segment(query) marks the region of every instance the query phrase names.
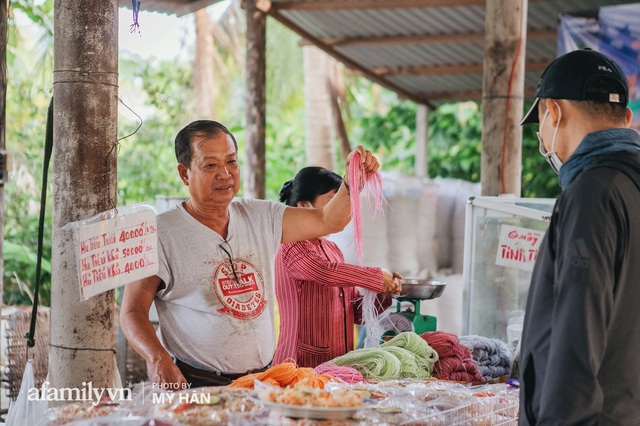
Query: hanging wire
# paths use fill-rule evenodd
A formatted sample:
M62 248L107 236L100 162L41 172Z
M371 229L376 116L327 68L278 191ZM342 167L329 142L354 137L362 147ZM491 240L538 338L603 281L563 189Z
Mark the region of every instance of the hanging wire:
M139 17L139 13L141 1L139 0L132 0L133 18L133 22L130 26L130 32L133 33L137 31L138 33L140 32Z
M116 99L125 107L131 112L138 118L140 122L138 126L135 130L135 131L125 136L121 137L117 139L116 144L120 141L136 134L142 126L143 125L143 121L142 117L138 114L131 108L123 102L121 98L116 95Z

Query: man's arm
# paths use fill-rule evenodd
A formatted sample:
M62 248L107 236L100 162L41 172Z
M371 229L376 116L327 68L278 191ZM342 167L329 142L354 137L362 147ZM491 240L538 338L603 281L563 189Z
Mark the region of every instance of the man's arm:
M352 190L358 191L364 182L348 183L347 173L345 175L345 180L332 200L322 209L299 208L289 207L284 212L283 220L282 243L298 241L319 237L342 231L351 219L351 211L349 191L347 186ZM355 150L351 152L346 162L345 169L348 173L350 160L356 151L360 154L360 160L367 175L377 172L380 164L370 151L366 151L362 146L358 146Z
M160 277L153 276L129 284L125 286L120 314L120 321L121 327L127 339L133 348L145 359L150 370L150 381L155 384L170 383L181 384L187 382L169 354L161 344L155 333L155 329L149 318L149 313L152 302L161 282Z

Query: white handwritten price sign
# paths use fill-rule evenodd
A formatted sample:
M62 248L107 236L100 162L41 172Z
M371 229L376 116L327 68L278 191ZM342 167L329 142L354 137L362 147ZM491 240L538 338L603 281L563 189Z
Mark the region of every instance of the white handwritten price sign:
M158 266L156 214L152 209L146 209L133 213L104 220L79 227L77 231L77 247L78 271L82 297L86 299L103 292L137 280L157 274Z
M507 225L501 225L496 264L502 266L510 267L531 272L533 269L544 232L531 229Z

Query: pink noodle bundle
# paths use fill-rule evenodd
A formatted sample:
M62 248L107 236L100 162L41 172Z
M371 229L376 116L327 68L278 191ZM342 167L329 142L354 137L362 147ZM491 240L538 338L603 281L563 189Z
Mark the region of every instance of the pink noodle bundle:
M359 371L351 367L345 366L338 366L334 364L328 362L319 365L314 368L316 374L326 374L333 377L340 379L347 383L358 383L365 382L365 379Z
M361 160L360 153L355 151L350 161L348 171L350 194L351 212L354 231L354 237L357 257L361 263L363 259L361 211L360 202L360 187L373 196L374 204L372 209L370 198L367 198L367 206L372 215L372 220L378 214L383 212L384 197L382 187L382 178L379 172L377 172L366 175L365 174Z
M457 336L453 334L440 331L434 332L427 332L420 335L439 355L439 359L434 366L434 377L444 380L450 380L467 382L482 381L483 377L478 370L477 366L471 355L471 351L467 346L460 344Z

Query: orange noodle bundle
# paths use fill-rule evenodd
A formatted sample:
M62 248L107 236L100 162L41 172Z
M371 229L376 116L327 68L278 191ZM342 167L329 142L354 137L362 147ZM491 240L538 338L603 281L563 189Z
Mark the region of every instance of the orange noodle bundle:
M433 373L434 377L443 380L461 381L465 382L482 381L483 379L471 354L471 350L467 346L460 344L457 336L453 334L440 331L434 332L426 332L420 335L439 355L438 361L434 364Z
M298 383L306 385L311 387L323 389L326 383L334 378L326 374L318 374L311 368L299 367L294 363L286 362L271 367L263 372L250 374L240 377L227 386L234 387L249 388L254 389L254 380L258 380L274 386L285 387L292 387Z
M384 200L381 174L377 172L366 175L361 160L360 152L355 151L350 161L348 168L350 195L351 212L353 224L356 253L361 264L363 259L361 213L359 188L362 188L373 196L374 204L372 208L369 198L367 198L368 207L373 219L378 214L383 212L383 206Z

